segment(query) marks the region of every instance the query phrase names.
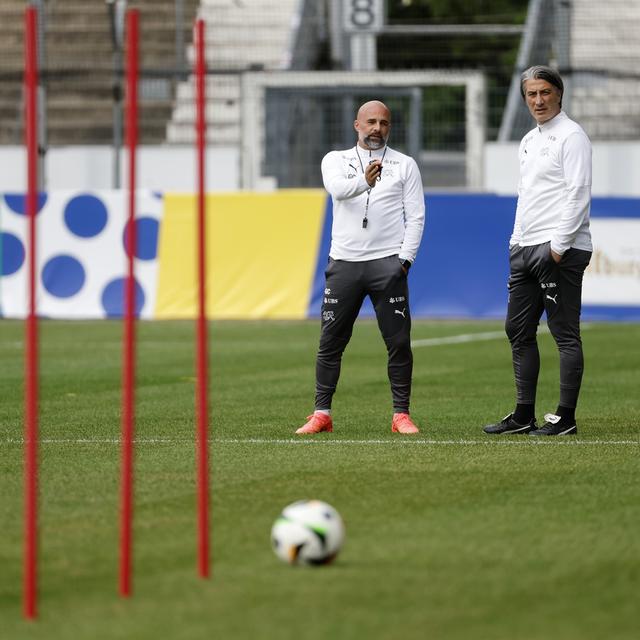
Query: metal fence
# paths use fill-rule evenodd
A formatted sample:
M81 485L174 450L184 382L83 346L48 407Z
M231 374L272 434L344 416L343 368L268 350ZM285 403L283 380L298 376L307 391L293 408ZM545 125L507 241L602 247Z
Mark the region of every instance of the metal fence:
M242 83L242 113L243 185L252 188L259 187L267 178L277 187L322 186L319 168L322 157L332 149L346 149L354 146L356 137L353 124L359 105L371 99L382 99L392 111L391 146L415 158L422 170L424 185L431 187L461 187L481 188L483 149L486 127L486 86L483 73L458 71L350 72L329 71L312 74L304 72L260 73L245 74ZM448 141L443 124L457 127ZM443 118L434 117L434 105L442 111ZM445 93L449 94L450 100L442 99ZM264 113L264 118L254 116Z
M606 4L589 0L574 0L570 3L557 0L531 0L523 36L499 133L500 141L517 140L531 127L531 119L520 98L520 72L533 64L550 64L556 67L563 77L565 88L563 99L563 109L580 122L593 141L640 140L640 41L637 35L640 31L640 3L636 0L610 0Z
M80 2L76 0L40 0L32 3L39 7L39 59L44 100L40 111L46 118L46 139L40 142L45 145L90 144L111 144L118 133L117 110L123 96L123 49L124 13L126 8L136 8L140 10L143 27L140 44L142 76L140 91L141 101L142 141L152 143L165 141L166 123L170 119L177 80L189 74L185 46L191 39L191 28L198 2L194 0L121 0ZM2 40L2 55L0 59L0 144L18 144L22 142L21 92L23 49L23 10L27 3L19 0L3 0L0 10L0 36Z
M141 142L145 144L191 144L193 137L193 86L190 78L192 25L197 13L207 20L208 103L208 133L210 146L242 148L242 76L255 70L311 72L352 69L341 16L346 0L147 0L32 0L41 10L42 128L41 147L76 144L118 145L122 132L120 112L123 95L122 20L124 8L138 8L141 13ZM558 67L567 81L565 109L583 124L593 140L640 140L640 44L640 1L614 0L604 4L587 0L511 0L450 3L425 0L374 0L369 4L383 6L386 13L374 38L376 70L390 74L408 71L472 71L485 76L484 130L487 140L517 140L531 123L519 97L518 76L530 64L549 63ZM463 186L471 184L467 170L466 90L459 86L433 86L420 89L406 87L393 94L373 86L346 97L327 89L322 96L271 90L254 118L271 121L263 164L264 175L276 176L282 186L317 185L317 157L324 144L343 145L352 133L346 113L367 97L382 97L395 109L394 141L428 166L432 186ZM0 15L0 145L22 144L22 106L23 12L27 0L1 0ZM323 142L306 151L288 117L306 117L306 137ZM419 102L420 119L411 115ZM322 112L323 118L310 118L308 114Z

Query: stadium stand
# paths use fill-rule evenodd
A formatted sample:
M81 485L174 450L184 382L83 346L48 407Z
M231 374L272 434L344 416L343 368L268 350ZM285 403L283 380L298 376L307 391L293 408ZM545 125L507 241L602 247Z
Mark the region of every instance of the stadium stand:
M208 105L208 138L211 146L240 147L240 76L247 71L328 68L317 64L316 48L319 39L327 49L328 3L292 0L129 0L127 5L141 10L141 142L147 144L192 144L194 135L194 86L188 72L193 58L191 26L197 14L207 19ZM565 109L581 122L593 140L627 140L640 138L640 118L638 114L640 51L635 44L640 27L640 3L629 0L612 0L605 5L588 0L574 0L570 3L547 0L530 0L526 27L516 65L497 62L494 70L487 68L489 99L489 140L497 134L497 125L502 118L499 141L518 140L531 124L519 94L518 77L521 70L532 64L550 62L557 65L567 81ZM47 100L45 146L77 144L112 144L114 128L114 86L118 77L107 8L104 0L40 0L43 7L42 78ZM0 145L22 144L22 110L23 16L26 0L2 0L0 7L0 36L3 54L0 58ZM429 121L447 125L439 151L452 151L465 144L459 123L441 113L441 106L450 96L430 94L441 101L429 107ZM443 51L438 68L461 68L461 62ZM415 52L434 49L432 40L412 41ZM506 76L512 71L514 78L506 107L503 111ZM429 129L429 151L434 150L440 134L432 124ZM398 69L408 67L406 58L393 58ZM394 42L392 49L399 55L407 50ZM183 12L182 25L178 25L178 4ZM379 48L385 44L393 34L380 38ZM311 19L307 13L312 10L318 14Z
M500 141L519 140L531 126L531 119L520 95L519 78L521 71L532 65L549 63L558 67L565 82L564 109L583 126L593 141L627 140L640 138L640 117L637 104L640 97L640 50L637 45L637 35L640 31L640 3L628 0L610 0L606 5L588 0L574 0L570 3L557 3L552 0L531 0L525 29L499 136Z
M605 11L600 3L595 3L591 0L574 0L571 30L571 64L573 71L570 109L572 113L593 139L623 140L640 139L640 113L638 106L640 99L640 49L637 45L640 31L640 3L626 0L610 0Z
M209 98L207 117L208 125L208 140L212 145L225 146L236 146L240 144L240 74L247 70L264 70L283 69L289 66L292 37L297 16L299 0L280 0L274 3L270 0L202 0L199 15L206 20L209 26L206 36L208 70L212 73L207 82L207 94ZM175 143L192 143L194 138L194 121L195 115L193 78L179 84L172 117L167 127L167 141ZM188 58L193 59L192 47Z
M114 61L110 22L106 2L86 2L82 0L49 1L44 3L44 25L47 33L41 52L42 81L46 88L48 144L107 144L113 141ZM141 85L140 140L144 143L162 143L165 138L166 123L171 113L176 75L184 74L184 70L176 67L176 19L175 0L130 0L127 7L140 9L141 35L140 49ZM0 143L11 144L20 143L22 138L21 99L24 0L3 0L0 10L0 36L3 41L3 53L0 68L4 82L0 83ZM183 0L184 14L184 42L191 42L191 27L198 4L197 0Z
M0 61L0 144L21 144L21 101L23 30L23 0L4 0L0 5L0 39L2 43L2 55Z

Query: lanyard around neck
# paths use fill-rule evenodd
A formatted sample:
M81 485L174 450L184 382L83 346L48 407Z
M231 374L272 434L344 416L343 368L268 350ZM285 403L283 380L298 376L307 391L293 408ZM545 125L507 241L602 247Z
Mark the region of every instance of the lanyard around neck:
M362 228L366 230L368 223L368 213L370 197L372 187L367 188L367 197L365 207L364 216L362 222ZM360 164L363 175L365 171L364 166L356 144L356 151ZM385 145L384 151L381 160L381 165L384 160L386 153L388 147ZM381 181L381 174L377 177L377 181ZM369 157L371 158L371 150L369 150ZM373 161L370 159L369 164Z

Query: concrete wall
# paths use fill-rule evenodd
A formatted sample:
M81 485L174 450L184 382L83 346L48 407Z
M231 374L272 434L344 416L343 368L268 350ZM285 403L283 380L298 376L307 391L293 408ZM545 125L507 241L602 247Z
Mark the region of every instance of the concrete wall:
M113 187L113 152L110 146L71 146L50 149L45 157L45 190L76 189L84 190L109 189ZM192 146L141 146L137 155L138 188L157 191L192 192L196 190L196 152ZM239 152L235 147L208 149L206 161L207 185L208 191L236 191L240 184L240 169ZM0 151L0 191L19 192L26 190L26 155L23 146L1 146ZM123 150L121 156L121 186L126 188L127 152Z
M46 156L45 173L47 190L66 189L112 189L112 175L113 155L109 146L75 146L50 149ZM608 143L593 143L593 196L640 197L640 142L612 142ZM138 156L138 188L160 191L191 192L195 190L195 152L192 147L155 146L140 148ZM516 194L518 180L517 143L486 143L484 155L484 191L504 195ZM207 150L207 186L209 191L234 191L240 189L240 151L233 147ZM26 159L23 147L0 147L0 191L18 192L26 190ZM122 187L126 186L126 152L122 151Z

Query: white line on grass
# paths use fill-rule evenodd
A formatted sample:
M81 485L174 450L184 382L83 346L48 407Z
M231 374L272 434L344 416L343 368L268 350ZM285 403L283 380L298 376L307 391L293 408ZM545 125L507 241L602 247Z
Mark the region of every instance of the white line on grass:
M449 344L457 344L481 341L485 341L506 338L504 330L499 331L483 332L462 334L432 338L414 340L410 343L412 347L434 346ZM540 333L549 333L548 327L541 326L538 331Z
M439 337L414 340L411 343L411 347L436 346L450 344L459 344L480 341L485 341L506 338L504 330L499 331L481 332ZM547 325L540 325L538 329L538 334L549 334L550 332ZM581 330L587 330L592 326L588 324L581 324Z
M417 438L410 437L399 439L323 439L301 438L279 439L257 438L214 438L209 440L209 444L231 444L280 445L362 445L366 446L389 445L448 445L472 446L517 445L558 445L581 446L601 446L612 445L621 446L640 445L640 440L583 440L548 438L541 439L525 438L514 440L491 438L479 440L458 439L450 440L444 440ZM96 445L105 444L120 445L120 438L81 438L77 439L63 438L43 438L38 442L42 445L56 445L81 444ZM142 445L171 444L193 443L193 438L144 437L135 439L135 444ZM23 444L24 440L20 438L8 438L0 442L7 445Z
M504 331L495 331L491 332L487 332L466 334L414 340L410 343L412 347L436 346L448 344L457 344L480 341L492 340L505 337Z
M496 439L474 440L461 439L457 440L443 440L416 438L406 438L389 440L383 439L371 439L363 440L351 439L347 440L333 439L308 439L304 438L290 439L262 439L258 438L236 439L226 439L212 440L211 443L234 444L282 444L341 445L385 445L389 444L412 445L527 445L535 444L590 445L640 445L640 440L563 440L549 439L539 440L531 438L520 440L500 440Z

